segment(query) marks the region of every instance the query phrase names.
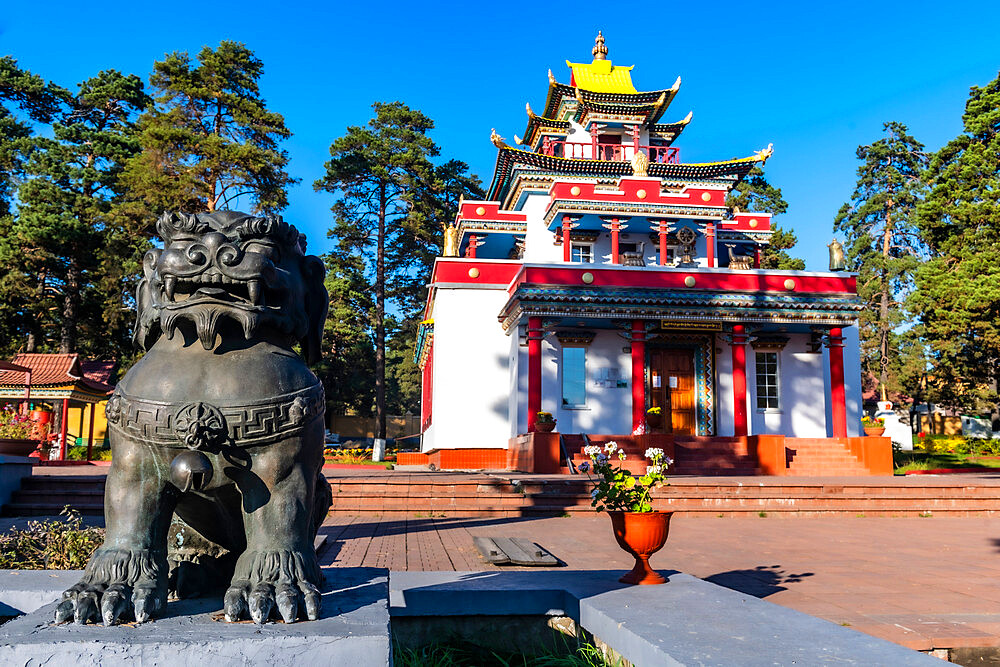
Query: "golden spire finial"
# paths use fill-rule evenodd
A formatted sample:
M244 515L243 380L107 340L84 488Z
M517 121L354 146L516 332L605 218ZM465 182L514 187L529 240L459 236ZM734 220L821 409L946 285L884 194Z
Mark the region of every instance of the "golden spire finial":
M595 39L595 45L592 50L592 53L595 61L600 60L605 60L609 49L607 48L601 31L599 30L598 36Z
M548 72L548 77L550 85L554 85L557 83L556 79L553 74L551 69L549 69Z

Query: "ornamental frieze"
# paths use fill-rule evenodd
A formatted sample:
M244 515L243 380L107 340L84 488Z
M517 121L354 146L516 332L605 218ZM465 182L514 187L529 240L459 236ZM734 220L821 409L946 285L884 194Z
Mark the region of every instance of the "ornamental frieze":
M310 388L276 397L269 400L236 405L214 405L208 402L174 403L152 401L130 397L117 388L105 407L109 426L125 432L129 436L166 447L214 451L226 443L242 447L263 445L295 434L323 413L325 397L322 385L317 384Z

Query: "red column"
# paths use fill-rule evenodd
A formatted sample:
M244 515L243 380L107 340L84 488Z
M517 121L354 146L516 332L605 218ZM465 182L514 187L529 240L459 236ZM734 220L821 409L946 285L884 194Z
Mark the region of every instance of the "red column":
M94 436L95 403L90 403L90 413L89 418L90 418L88 438L87 456L85 460L90 461L92 458L92 453L94 438Z
M658 234L659 258L658 262L660 266L666 266L667 244L667 237L669 229L669 222L661 220L652 221L651 229Z
M734 324L731 343L732 353L734 400L734 436L746 436L748 432L747 407L746 360L746 354L745 347L747 340L744 326Z
M631 354L632 358L632 432L645 423L646 398L645 391L645 323L641 320L633 320L632 327Z
M570 233L572 226L570 222L564 216L562 223L563 262L571 262L571 246Z
M639 125L634 125L632 129L632 134L634 154L637 154L640 150L640 129Z
M612 264L620 264L619 247L619 233L620 229L618 223L612 223L611 230L611 244Z
M708 267L715 267L716 263L715 236L715 222L707 222L706 227L707 263Z
M846 397L844 383L843 340L841 328L831 328L827 340L829 360L831 388L830 397L831 403L832 433L833 437L847 437L846 406Z
M541 409L541 346L543 334L541 317L528 317L527 341L528 349L528 399L527 432L534 432L537 414Z
M68 427L68 415L69 401L67 397L66 399L63 399L62 408L60 434L61 432L60 443L60 460L66 460L68 451L67 437Z
M477 234L470 234L469 239L469 243L467 249L466 258L476 258L476 251L478 244Z

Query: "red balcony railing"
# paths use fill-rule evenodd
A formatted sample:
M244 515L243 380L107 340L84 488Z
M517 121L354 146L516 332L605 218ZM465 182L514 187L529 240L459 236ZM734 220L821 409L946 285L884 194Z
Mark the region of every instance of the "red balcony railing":
M556 140L545 138L541 147L541 152L546 155L579 159L594 159L606 161L628 161L634 154L635 146L627 144L599 144ZM650 162L680 164L679 147L641 145L637 148L648 156Z

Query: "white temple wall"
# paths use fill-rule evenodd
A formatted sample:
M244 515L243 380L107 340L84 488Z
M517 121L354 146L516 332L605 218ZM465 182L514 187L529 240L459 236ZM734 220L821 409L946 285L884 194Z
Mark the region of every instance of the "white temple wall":
M561 345L554 334L546 337L543 349L543 410L552 412L558 421L557 430L567 433L600 433L623 434L631 433L631 354L622 350L628 343L617 331L597 330L594 339L586 350L586 406L578 408L562 406L562 390Z
M793 437L826 437L827 420L825 407L818 404L829 400L824 392L824 356L819 353L808 353L810 338L809 334L790 334L788 343L779 353L779 408L775 410L762 410L757 408L756 350L751 346L747 346L747 380L750 399L750 434L781 434Z
M524 262L553 263L561 262L563 255L562 247L554 244L554 234L548 230L542 219L549 200L548 194L535 193L528 195L521 210L527 216L527 229L526 227Z
M433 436L425 439L421 449L445 448L506 447L508 431L508 396L510 381L508 366L510 342L495 317L506 302L508 295L505 289L439 288L436 295L434 310L435 327L434 331Z

